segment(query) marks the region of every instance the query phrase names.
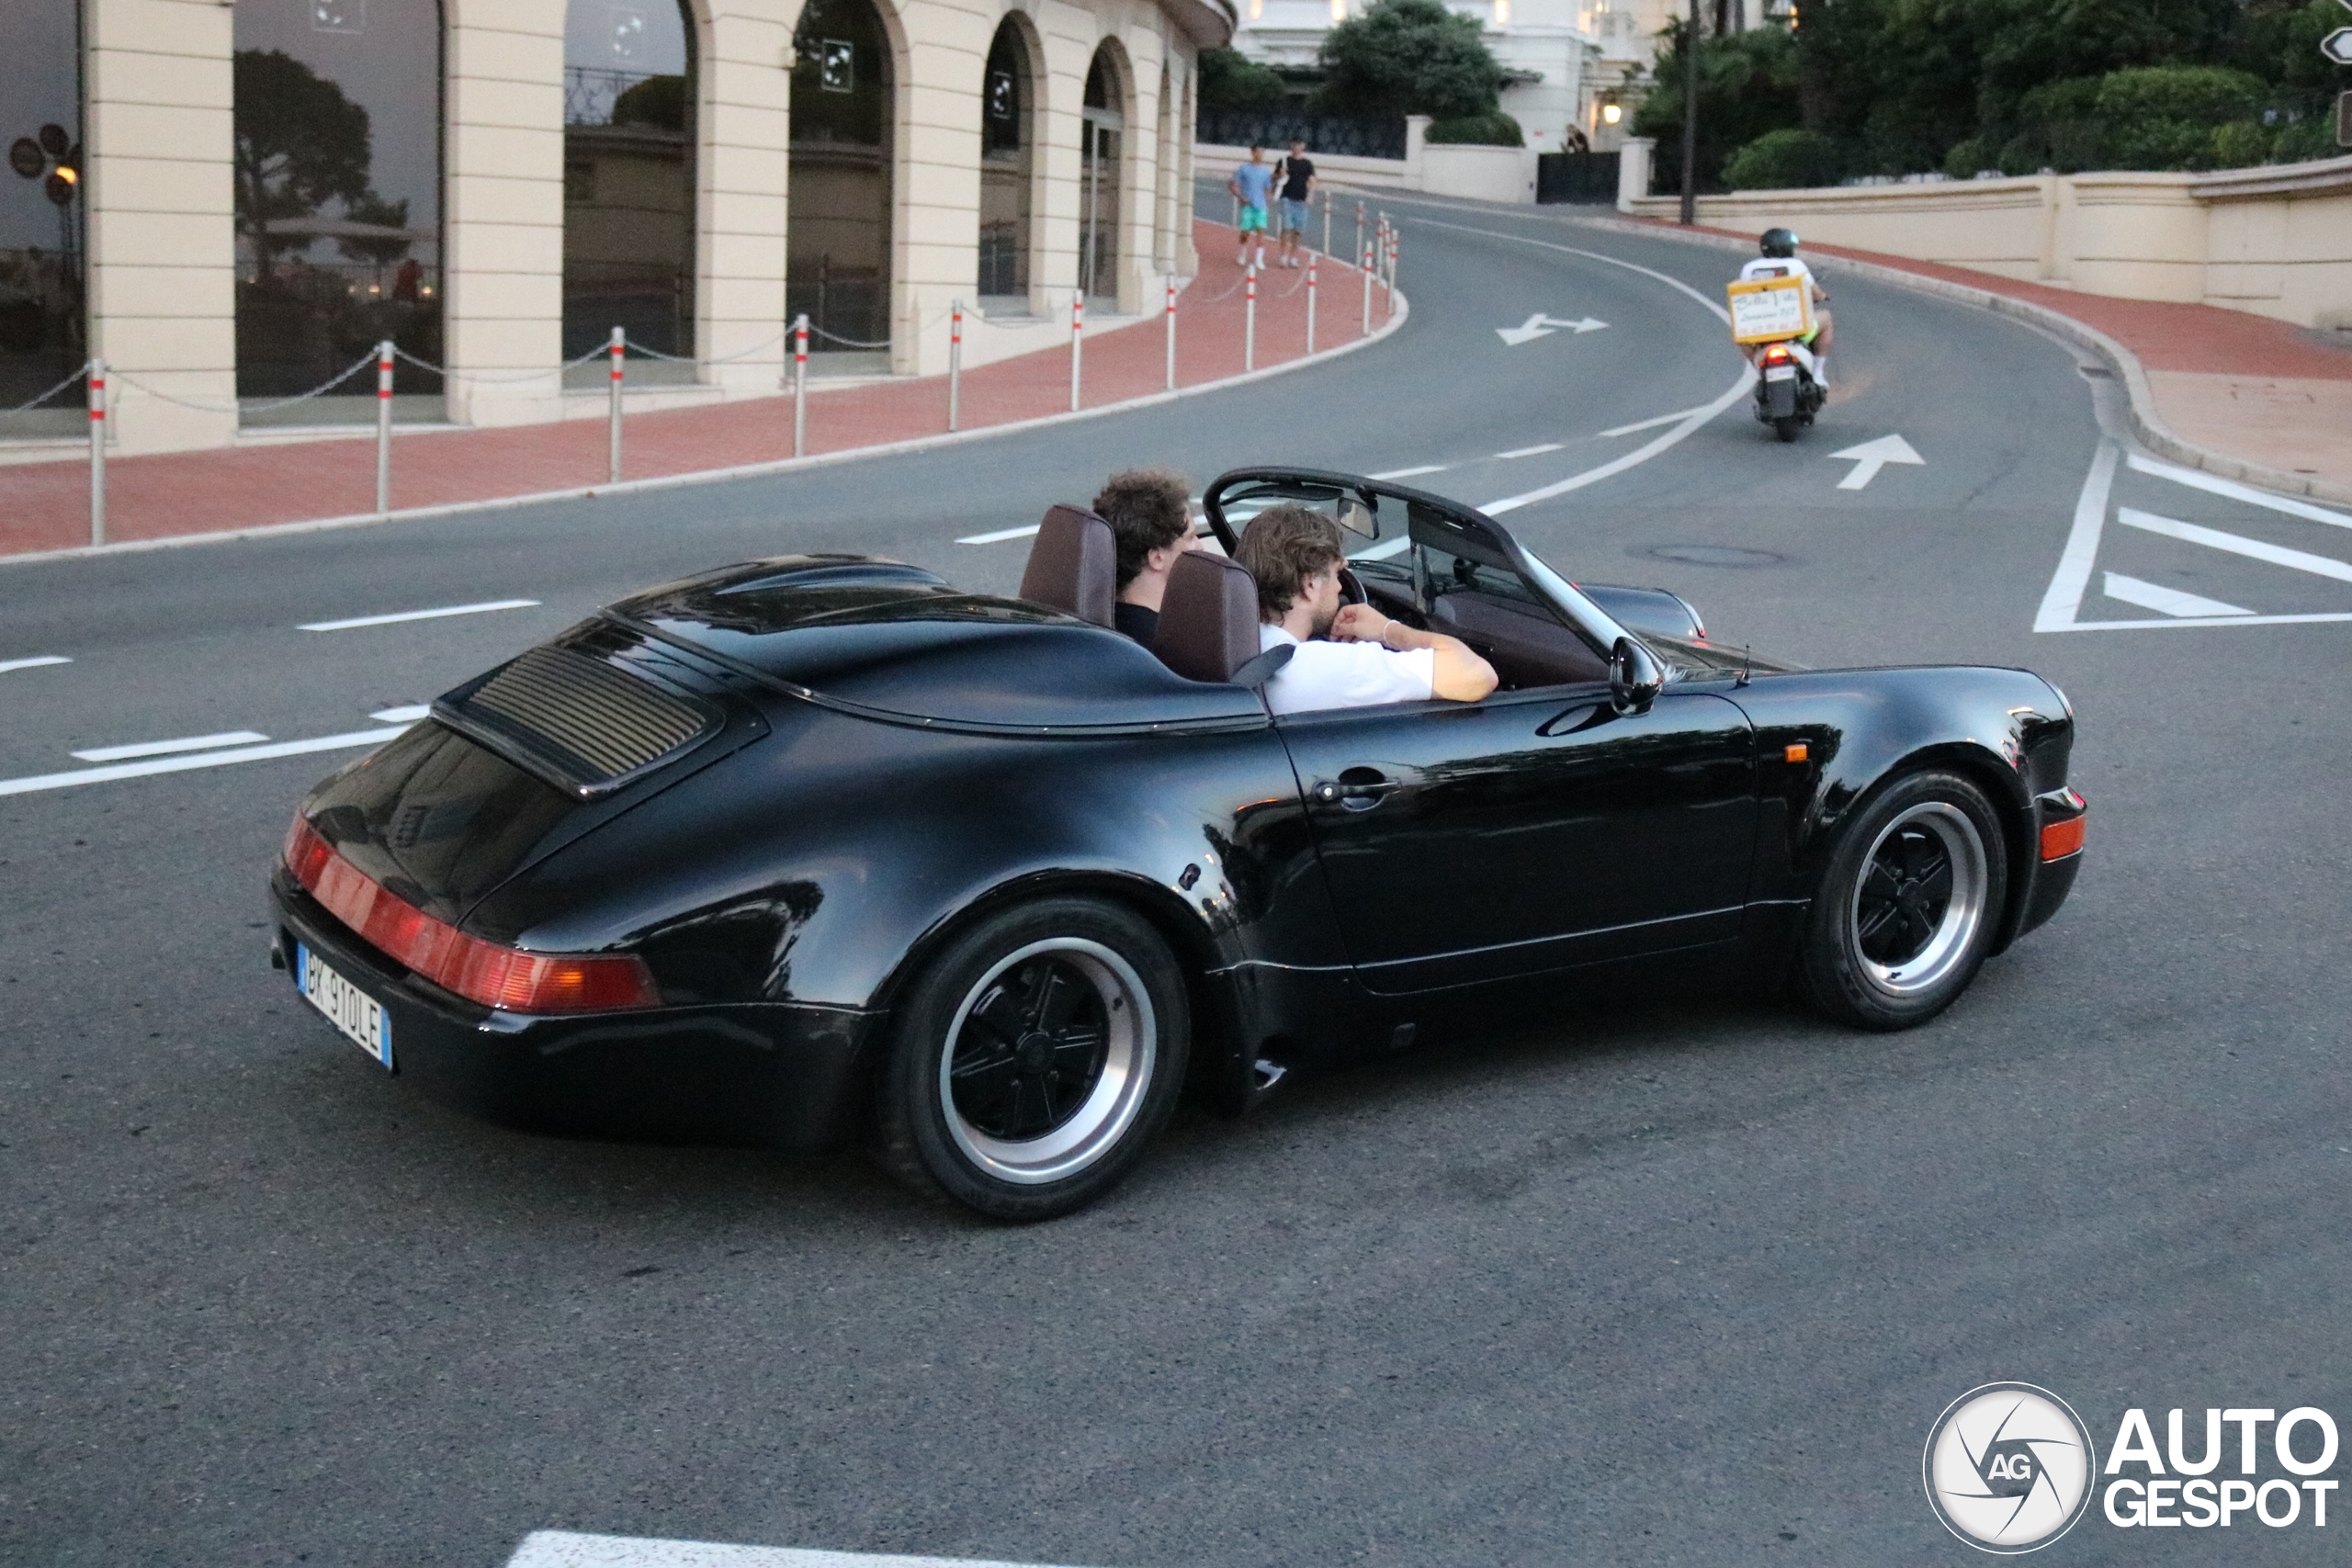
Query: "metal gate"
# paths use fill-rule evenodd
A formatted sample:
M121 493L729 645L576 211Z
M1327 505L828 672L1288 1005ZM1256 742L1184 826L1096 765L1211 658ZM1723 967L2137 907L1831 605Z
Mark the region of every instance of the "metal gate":
M1621 153L1580 152L1538 154L1537 201L1541 203L1595 203L1614 205L1617 196Z

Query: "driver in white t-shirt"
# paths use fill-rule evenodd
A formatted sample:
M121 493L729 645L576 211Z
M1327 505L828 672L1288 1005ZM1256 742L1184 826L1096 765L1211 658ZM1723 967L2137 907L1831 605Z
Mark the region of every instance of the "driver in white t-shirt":
M1279 506L1254 518L1239 539L1235 558L1255 579L1261 609L1261 649L1295 644L1295 653L1265 687L1271 711L1279 714L1430 699L1477 701L1494 691L1498 679L1489 664L1454 637L1418 630L1365 604L1341 604L1338 574L1345 560L1339 526L1329 517L1302 506Z

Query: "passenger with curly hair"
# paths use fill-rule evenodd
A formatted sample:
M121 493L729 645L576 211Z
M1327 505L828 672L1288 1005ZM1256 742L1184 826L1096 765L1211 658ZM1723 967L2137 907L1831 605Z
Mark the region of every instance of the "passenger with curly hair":
M1116 602L1114 609L1115 628L1148 648L1152 647L1170 571L1177 558L1196 544L1190 505L1190 482L1186 477L1164 467L1125 470L1110 477L1091 503L1091 510L1110 525L1116 546Z

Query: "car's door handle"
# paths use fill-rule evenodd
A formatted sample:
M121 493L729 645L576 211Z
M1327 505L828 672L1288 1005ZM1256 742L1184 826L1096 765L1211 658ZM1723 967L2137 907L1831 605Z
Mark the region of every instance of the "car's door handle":
M1337 780L1318 781L1310 792L1319 803L1337 804L1350 810L1365 810L1376 806L1383 797L1401 786L1374 769L1358 767L1345 770Z

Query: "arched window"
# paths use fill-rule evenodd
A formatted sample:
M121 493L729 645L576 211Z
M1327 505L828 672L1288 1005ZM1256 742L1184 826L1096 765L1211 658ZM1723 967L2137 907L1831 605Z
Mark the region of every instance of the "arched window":
M689 356L695 352L695 38L682 0L569 0L566 28L562 353L570 360L594 348L618 325L633 344L665 355ZM692 378L692 367L659 367L657 362L642 367L648 378Z
M893 82L890 45L880 16L870 0L806 0L796 32L791 101L786 263L786 316L807 313L813 328L811 352L876 352L888 346Z
M82 96L79 10L73 0L11 0L0 13L0 31L8 40L0 51L0 137L9 141L9 171L0 175L0 409L14 409L66 380L87 357L83 215L87 200L81 148ZM85 389L74 382L30 411L0 416L0 435L31 437L80 435L86 429Z
M1116 297L1118 283L1121 141L1125 128L1122 109L1125 96L1116 51L1108 42L1098 48L1090 67L1083 96L1080 286L1085 295Z
M1029 285L1034 138L1031 120L1035 109L1035 76L1026 38L1019 21L1009 16L996 31L984 71L978 293L988 296L1026 296Z
M236 389L246 404L302 393L351 365L384 338L429 364L442 360L441 11L434 0L248 0L234 9L232 190L236 229ZM374 377L363 369L325 396L277 410L247 410L247 423L313 423L375 417ZM441 418L440 377L404 362L395 373L396 416Z

